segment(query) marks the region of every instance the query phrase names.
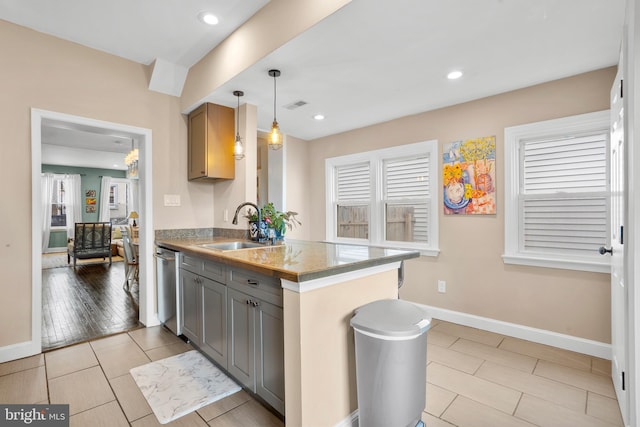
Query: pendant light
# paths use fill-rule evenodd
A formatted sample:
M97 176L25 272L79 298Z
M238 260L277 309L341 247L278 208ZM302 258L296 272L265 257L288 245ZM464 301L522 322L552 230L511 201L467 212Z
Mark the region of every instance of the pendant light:
M232 94L237 97L236 123L236 134L234 146L234 158L239 161L245 157L244 148L241 138L239 134L239 107L240 97L244 96L244 92L236 90Z
M268 141L268 147L273 150L277 150L281 148L283 143L283 137L278 125L276 118L276 78L281 75L281 71L276 69L272 69L268 71L269 76L274 77L274 118Z

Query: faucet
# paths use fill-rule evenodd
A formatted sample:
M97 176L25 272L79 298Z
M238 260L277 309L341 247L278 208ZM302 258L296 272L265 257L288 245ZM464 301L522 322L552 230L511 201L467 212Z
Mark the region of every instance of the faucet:
M257 205L251 202L244 202L237 207L235 214L232 221L232 224L237 225L238 221L238 216L241 209L245 206L251 206L255 208L257 212L258 221L257 236L258 241L262 241L261 234L261 225L262 221L261 212Z

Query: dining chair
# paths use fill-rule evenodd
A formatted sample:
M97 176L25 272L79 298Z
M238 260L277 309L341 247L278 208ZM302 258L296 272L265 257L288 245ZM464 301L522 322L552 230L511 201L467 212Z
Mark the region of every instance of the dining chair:
M122 288L129 292L131 286L134 282L138 282L139 270L139 265L137 257L132 245L130 236L128 230L124 229L122 232L124 254L125 272L125 280Z

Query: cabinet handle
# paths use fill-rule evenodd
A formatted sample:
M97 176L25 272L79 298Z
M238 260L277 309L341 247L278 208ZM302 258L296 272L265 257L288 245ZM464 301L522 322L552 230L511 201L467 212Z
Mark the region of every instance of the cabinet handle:
M259 281L252 279L247 279L247 283L250 285L257 286L259 285Z

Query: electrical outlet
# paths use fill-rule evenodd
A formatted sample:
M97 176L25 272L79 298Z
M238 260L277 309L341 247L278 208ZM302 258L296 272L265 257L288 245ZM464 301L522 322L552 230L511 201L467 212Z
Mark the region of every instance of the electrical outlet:
M446 281L442 280L438 280L438 292L441 293L446 293Z

